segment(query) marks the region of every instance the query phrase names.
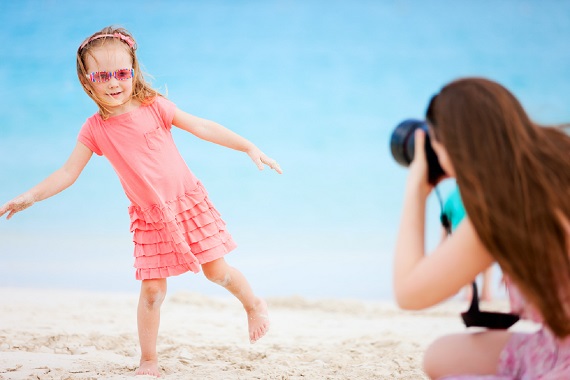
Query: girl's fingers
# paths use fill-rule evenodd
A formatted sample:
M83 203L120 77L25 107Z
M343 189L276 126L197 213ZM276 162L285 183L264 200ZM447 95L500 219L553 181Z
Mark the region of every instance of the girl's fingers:
M18 211L15 211L14 209L14 205L11 203L9 203L5 205L0 209L0 217L1 217L9 211L10 211L7 216L6 218L7 220L11 218L14 213Z
M262 157L260 161L264 163L268 166L280 174L282 174L282 170L279 165L276 161L267 157Z
M16 211L15 210L17 209L17 205L14 201L10 201L2 206L2 208L0 208L0 217L1 217L9 211L11 211L10 212L7 217L8 220Z
M18 197L2 206L0 209L0 217L2 217L6 212L10 211L6 218L6 219L10 219L14 214L27 208L33 205L34 201L32 197L25 195Z
M259 170L263 170L264 168L262 159L261 158L253 161L255 162L255 163Z
M282 170L279 165L276 161L268 157L262 152L258 148L247 152L250 157L255 163L259 170L264 170L264 164L268 166L280 174L282 174Z

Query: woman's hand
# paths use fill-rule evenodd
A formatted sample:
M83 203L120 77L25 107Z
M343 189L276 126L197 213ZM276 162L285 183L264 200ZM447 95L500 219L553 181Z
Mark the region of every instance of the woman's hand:
M425 144L426 136L425 131L418 128L415 132L414 138L415 142L414 153L414 158L410 165L408 179L407 183L409 187L420 190L421 194L426 196L432 191L433 187L428 181L428 165L425 152Z
M259 169L260 170L264 170L264 164L268 166L272 169L276 171L277 173L282 174L282 170L277 162L264 154L261 150L256 147L254 147L249 150L245 151L250 157Z
M9 211L6 219L10 219L14 214L18 212L28 208L34 204L35 200L33 196L28 192L17 197L3 205L0 209L0 217L2 217L5 213Z

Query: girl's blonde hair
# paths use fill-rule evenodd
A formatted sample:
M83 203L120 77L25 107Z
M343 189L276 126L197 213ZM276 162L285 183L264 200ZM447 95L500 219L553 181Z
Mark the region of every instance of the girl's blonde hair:
M130 55L134 72L131 98L138 100L142 104L151 104L157 96L163 96L157 90L153 89L151 85L145 81L136 53L137 46L134 38L125 28L109 26L95 33L83 41L78 50L76 60L78 78L88 96L93 99L98 106L100 115L103 119L107 119L110 114L109 108L112 104L96 95L92 88L92 83L87 79L89 74L86 68L86 60L87 56L93 57L92 52L93 48L100 48L110 43L116 46L122 46L129 55Z

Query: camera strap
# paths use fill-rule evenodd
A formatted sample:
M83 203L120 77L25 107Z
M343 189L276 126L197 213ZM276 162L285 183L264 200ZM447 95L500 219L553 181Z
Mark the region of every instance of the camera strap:
M461 316L466 327L476 326L479 327L485 327L491 329L507 329L519 320L519 315L508 313L488 312L480 311L479 304L478 290L476 280L472 281L472 297L469 309L465 312L461 313ZM435 191L441 207L440 221L449 237L452 233L452 228L450 220L444 211L443 201L440 193L438 187L435 187Z

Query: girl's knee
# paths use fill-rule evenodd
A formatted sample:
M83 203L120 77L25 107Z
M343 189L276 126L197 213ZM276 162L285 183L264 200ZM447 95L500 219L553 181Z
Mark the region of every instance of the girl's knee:
M144 280L141 289L141 299L144 300L145 304L149 306L160 306L165 298L166 294L166 280Z
M228 286L231 281L230 271L228 266L223 259L219 259L212 262L207 263L202 266L203 271L206 278L211 281L224 287Z

